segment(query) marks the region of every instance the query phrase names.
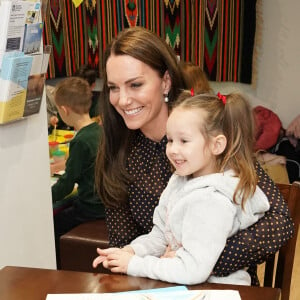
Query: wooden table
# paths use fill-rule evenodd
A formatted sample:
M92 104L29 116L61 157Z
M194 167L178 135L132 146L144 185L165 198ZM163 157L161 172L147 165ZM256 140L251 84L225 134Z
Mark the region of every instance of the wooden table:
M159 281L143 278L120 275L96 274L90 273L67 271L61 271L42 269L19 267L15 267L7 266L0 270L0 298L7 300L45 300L47 294L62 293L93 293L116 292L133 290L159 288L173 286L174 285ZM190 289L232 289L240 291L241 300L278 300L280 295L280 289L231 285L211 284L206 283L187 287Z

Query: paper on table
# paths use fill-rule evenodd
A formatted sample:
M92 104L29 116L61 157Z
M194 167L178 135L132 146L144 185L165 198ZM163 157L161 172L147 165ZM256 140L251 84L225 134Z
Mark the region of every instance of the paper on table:
M155 294L163 294L176 293L184 291L188 291L186 286L173 286L175 287L159 288L144 290L137 290L121 292L111 293L98 293L90 294L86 293L80 294L49 294L46 299L47 300L85 300L123 300L131 300L152 299L147 296L144 296L148 293Z
M238 291L232 290L187 290L185 291L174 291L154 292L140 291L140 294L138 291L133 293L129 292L123 293L109 293L87 294L48 294L46 300L111 300L197 300L241 300L241 298Z

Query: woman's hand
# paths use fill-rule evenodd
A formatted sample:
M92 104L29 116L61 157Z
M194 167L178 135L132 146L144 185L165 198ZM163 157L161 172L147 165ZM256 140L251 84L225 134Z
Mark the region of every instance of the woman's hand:
M171 249L170 245L168 245L165 252L160 258L174 258L176 255L176 251L171 250Z

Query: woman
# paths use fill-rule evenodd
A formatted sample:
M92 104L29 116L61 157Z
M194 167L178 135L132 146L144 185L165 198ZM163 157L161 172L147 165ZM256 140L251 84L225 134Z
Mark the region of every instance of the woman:
M138 236L150 232L153 225L152 219L154 210L158 203L160 195L166 186L172 174L170 165L165 152L167 140L165 134L167 120L170 107L184 86L175 55L172 49L167 46L165 42L156 35L140 27L134 27L121 32L106 50L104 58L104 84L102 105L104 137L98 153L96 165L96 185L99 195L106 207L106 217L109 234L110 246L122 247ZM230 238L214 269L214 274L218 276L225 276L244 267L251 267L264 261L268 255L277 251L280 247L293 234L293 226L289 216L287 207L274 184L257 164L257 171L259 179L258 184L268 197L271 205L270 211L257 223L242 231ZM254 276L252 284L258 284L254 280ZM272 236L265 233L272 232Z

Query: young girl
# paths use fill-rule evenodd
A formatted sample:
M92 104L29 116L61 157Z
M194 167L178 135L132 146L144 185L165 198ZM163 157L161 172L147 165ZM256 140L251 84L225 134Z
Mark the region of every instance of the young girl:
M227 238L255 223L269 208L269 203L267 198L257 185L257 178L253 153L253 145L254 129L251 108L241 95L233 94L226 96L220 95L216 96L207 94L194 96L187 92L183 92L174 107L167 121L167 144L166 153L175 170L166 188L163 192L158 205L155 210L153 218L154 227L150 233L140 236L122 249L110 248L105 250L97 249L99 256L93 262L94 268L101 262L113 272L123 272L130 275L146 277L181 284L195 284L207 281L251 285L250 275L244 270L239 270L223 278L210 276L217 261L225 246Z

